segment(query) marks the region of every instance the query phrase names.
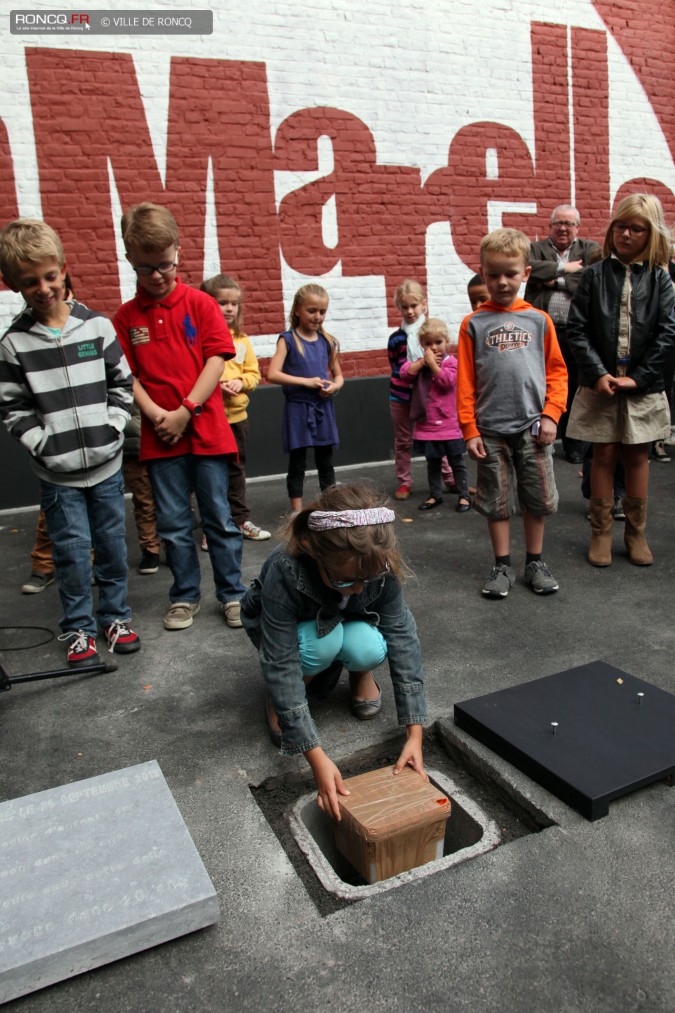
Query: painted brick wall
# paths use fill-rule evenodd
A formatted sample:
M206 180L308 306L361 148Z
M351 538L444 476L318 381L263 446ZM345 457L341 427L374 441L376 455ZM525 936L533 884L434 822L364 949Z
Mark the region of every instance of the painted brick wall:
M428 287L430 312L445 319L454 334L468 308L465 291L482 234L499 224L521 226L533 239L547 234L548 215L556 203L574 201L582 213L582 235L600 238L616 197L644 187L659 194L675 223L675 6L655 0L557 0L514 0L509 4L463 0L421 0L411 7L386 0L309 0L305 4L262 0L235 0L215 11L212 36L3 36L0 40L0 222L20 214L44 216L62 235L77 296L110 313L134 292L134 280L121 249L118 224L122 208L146 198L168 204L175 213L182 231L182 277L192 284L222 269L238 278L246 291L246 324L263 363L272 352L297 287L307 279L320 280L332 296L327 325L341 342L347 376L386 374L385 339L399 322L392 295L403 277L415 277ZM6 323L21 301L4 289L0 294L0 324ZM105 0L97 6L123 10L127 1Z

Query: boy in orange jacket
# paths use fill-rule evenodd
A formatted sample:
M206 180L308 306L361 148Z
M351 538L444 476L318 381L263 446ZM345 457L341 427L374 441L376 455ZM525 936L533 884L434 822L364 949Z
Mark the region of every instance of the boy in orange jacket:
M552 445L556 438L558 418L566 409L567 373L552 321L547 314L518 298L519 287L529 278L529 239L519 230L500 228L483 238L480 248L481 276L491 298L463 320L459 334L457 403L459 421L470 456L477 461L476 509L486 517L495 558L494 566L481 592L488 598L505 598L516 579L510 556L510 522L513 478L523 518L526 548L525 582L538 595L555 593L559 585L542 559L545 516L557 511L558 499L552 461Z

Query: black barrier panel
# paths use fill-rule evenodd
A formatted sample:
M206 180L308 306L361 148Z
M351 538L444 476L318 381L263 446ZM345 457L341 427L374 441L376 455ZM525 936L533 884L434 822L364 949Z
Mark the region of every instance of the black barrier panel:
M0 425L0 460L2 468L2 480L0 484L0 509L7 509L37 504L39 500L39 482L31 469L28 452L16 441L9 435L4 426Z
M393 437L389 414L388 377L349 379L334 400L341 445L333 457L336 466L392 459ZM270 385L258 389L252 394L248 411L250 431L247 458L247 475L251 477L286 473L287 459L281 447L281 424L283 409L283 393L280 387ZM0 460L2 464L3 481L0 485L0 510L36 504L39 500L39 484L30 467L29 454L0 426ZM310 450L307 463L308 471L314 468L313 456Z

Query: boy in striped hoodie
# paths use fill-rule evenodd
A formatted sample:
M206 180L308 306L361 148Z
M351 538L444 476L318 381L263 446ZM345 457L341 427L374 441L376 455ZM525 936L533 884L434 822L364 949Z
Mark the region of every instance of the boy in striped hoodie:
M128 625L131 615L127 602L127 566L123 482L121 474L123 435L132 399L130 371L109 319L66 297L66 265L62 245L55 231L39 219L18 219L0 231L0 272L6 285L23 296L26 305L0 339L0 415L10 433L27 449L41 486L41 502L52 544L62 606L61 639L68 642L67 664L76 667L98 662L96 648L97 618L111 651L128 654L141 648L140 638ZM95 619L91 583L91 552L94 548L94 573L98 587L98 606Z

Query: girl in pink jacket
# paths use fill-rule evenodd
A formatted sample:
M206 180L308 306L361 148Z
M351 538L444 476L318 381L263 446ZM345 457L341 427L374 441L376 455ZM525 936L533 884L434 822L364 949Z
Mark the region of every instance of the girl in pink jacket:
M456 395L457 359L450 352L449 334L444 322L436 318L430 318L422 325L418 337L424 355L415 361L403 363L400 373L401 380L414 387L412 396L410 417L414 424L413 434L415 442L422 448L427 461L429 497L419 505L419 510L430 510L442 504L441 462L445 455L452 469L458 493L456 512L468 512L472 506L468 488L468 476L464 457L466 449L457 418Z

